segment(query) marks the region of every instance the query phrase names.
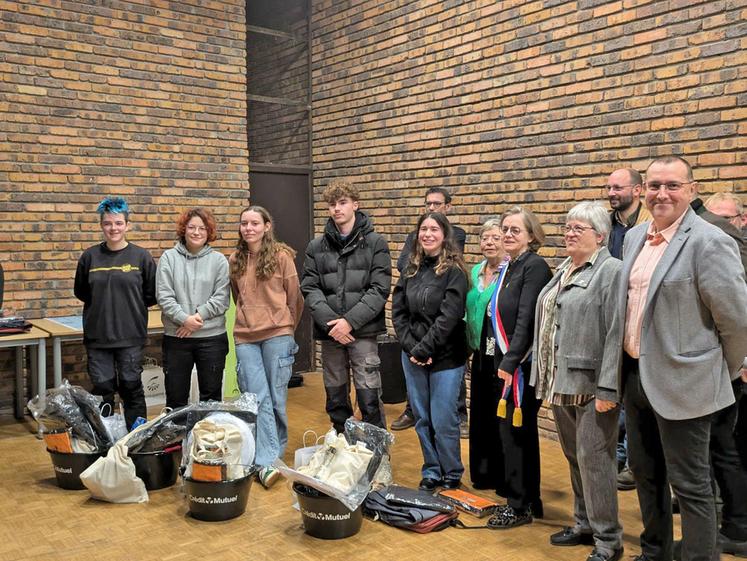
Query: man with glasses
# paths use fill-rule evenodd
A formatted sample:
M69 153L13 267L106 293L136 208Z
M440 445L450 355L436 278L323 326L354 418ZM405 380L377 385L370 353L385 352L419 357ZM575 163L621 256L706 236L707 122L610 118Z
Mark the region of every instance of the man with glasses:
M447 189L440 187L431 187L426 191L424 212L439 212L447 216L452 207L451 203L452 197ZM466 402L466 384L463 379L458 402L458 409L460 420L460 438L469 438ZM400 274L406 267L418 232L412 231L407 237L397 262L397 268ZM391 430L402 430L415 426L415 419L408 399L405 410L391 425ZM463 229L452 224L453 236L459 250L463 253L466 239L466 234Z
M657 158L646 170L645 201L653 220L634 228L626 234L617 306L623 326L623 357L619 388L625 405L630 467L635 477L644 529L640 536L642 553L636 560L665 561L673 558L671 485L680 503L682 526L682 558L691 561L710 561L717 557L717 518L710 473L711 418L735 402L732 380L737 377L747 350L747 287L734 240L698 217L689 205L697 189L688 163L677 156Z
M701 218L719 228L735 240L738 246L743 267L747 273L747 245L740 229L730 222L729 217L720 213L715 213L710 210L697 195L697 184L692 196L691 206L694 212Z
M607 183L607 196L611 208L610 219L612 224L608 244L608 249L613 257L621 259L623 240L628 230L635 226L651 219L651 215L641 202L640 197L643 187L643 183L641 175L638 171L630 168L623 168L615 171L609 176Z
M622 258L623 241L627 232L636 225L651 220L651 215L641 202L640 198L643 188L643 182L641 174L637 170L630 168L622 168L614 171L607 180L607 196L611 209L610 214L611 228L608 241L608 249L611 255L618 259ZM618 465L617 486L619 490L631 490L635 488L635 481L627 463L627 443L624 408L622 408L619 417L618 443L616 452Z
M731 193L716 193L708 198L704 204L707 210L725 219L735 227L741 229L747 220L747 216L743 212L743 206L741 200Z

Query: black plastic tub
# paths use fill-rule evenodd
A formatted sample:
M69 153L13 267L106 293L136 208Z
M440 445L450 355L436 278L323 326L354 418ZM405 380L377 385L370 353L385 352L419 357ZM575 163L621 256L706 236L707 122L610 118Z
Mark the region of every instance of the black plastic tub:
M228 481L215 482L211 481L199 481L188 478L184 478L185 491L188 502L190 515L196 519L206 521L222 521L238 517L245 512L251 485L253 480L254 472L241 478Z
M139 453L133 453L129 454L135 466L137 477L143 480L147 490L156 490L172 486L176 481L178 471L181 461L181 446L167 451L163 451Z
M360 506L352 512L340 501L309 487L294 482L293 489L297 495L302 517L305 532L311 536L323 539L340 539L352 536L358 533L362 524L362 510Z
M58 486L63 489L72 490L82 490L86 488L81 481L79 476L84 471L98 459L104 455L100 453L66 453L58 452L47 449L51 458Z

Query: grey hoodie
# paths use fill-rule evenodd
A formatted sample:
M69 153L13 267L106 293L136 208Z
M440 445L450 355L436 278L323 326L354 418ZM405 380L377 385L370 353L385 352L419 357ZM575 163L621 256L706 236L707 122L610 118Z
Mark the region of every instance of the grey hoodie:
M156 279L157 301L161 308L165 335L176 336L176 332L186 319L197 311L203 319L203 327L192 334L192 337L209 337L219 335L225 332L225 313L229 306L230 292L228 262L225 256L206 245L195 255L190 253L181 241L175 247L164 252L158 262Z

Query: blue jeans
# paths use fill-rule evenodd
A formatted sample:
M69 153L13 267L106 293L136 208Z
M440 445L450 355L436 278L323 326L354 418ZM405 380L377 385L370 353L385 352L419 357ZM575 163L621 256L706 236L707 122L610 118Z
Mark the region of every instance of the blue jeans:
M288 383L292 373L292 367L298 347L291 335L283 335L255 343L240 344L236 346L238 386L241 392L256 393L258 405L256 453L255 463L260 466L269 466L275 460L283 455L287 442L287 420L286 407Z
M618 424L618 437L616 449L617 468L619 472L628 465L628 451L627 453L628 444L627 435L625 427L625 412L624 407L621 406Z
M459 417L457 407L459 392L465 368L461 366L456 368L432 372L411 362L407 354L402 352L402 362L409 397L416 422L415 429L418 435L424 460L422 468L422 477L438 480L460 480L464 470L461 460L460 449Z

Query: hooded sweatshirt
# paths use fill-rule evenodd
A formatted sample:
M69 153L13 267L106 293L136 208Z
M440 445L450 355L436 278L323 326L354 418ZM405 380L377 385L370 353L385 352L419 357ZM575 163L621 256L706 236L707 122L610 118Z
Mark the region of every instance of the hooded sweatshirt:
M226 332L225 323L225 313L229 306L230 298L228 263L226 257L206 244L197 254L190 253L182 242L178 242L173 249L165 251L158 262L156 279L157 299L161 309L165 335L174 336L187 317L197 312L203 320L203 327L193 333L190 337L201 338L216 336Z
M244 274L239 278L231 278L231 288L236 304L236 319L233 333L236 344L260 342L280 335L293 335L303 312L304 301L300 290L298 276L293 258L286 250L280 250L276 252L277 265L271 279L259 280L256 274L256 256L249 254ZM232 263L236 257L234 253L230 258Z

